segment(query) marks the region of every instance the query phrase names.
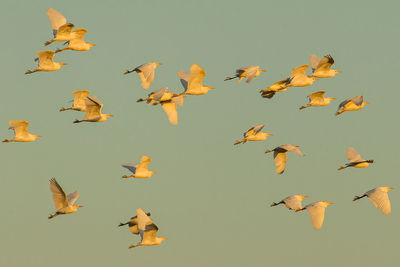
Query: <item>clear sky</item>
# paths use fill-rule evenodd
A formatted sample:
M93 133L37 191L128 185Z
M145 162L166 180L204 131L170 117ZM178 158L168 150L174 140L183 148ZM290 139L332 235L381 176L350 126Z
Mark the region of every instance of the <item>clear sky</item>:
M0 130L2 138L11 138L13 132L7 130L9 120L22 119L30 122L30 132L44 136L33 143L0 144L1 186L0 266L321 266L397 266L400 215L398 165L398 92L399 3L395 1L180 1L176 0L110 1L6 1L0 10L1 36L1 66ZM51 7L59 11L71 22L88 30L85 40L98 45L87 52L66 51L55 56L56 61L69 63L58 72L24 75L25 70L35 68L35 53L42 50L62 48L60 41L46 48L42 45L53 36L45 10ZM170 125L162 109L135 102L152 91L167 86L175 93L183 90L175 72L188 69L192 63L197 63L208 72L203 84L217 88L204 96L189 96L179 111L179 126ZM258 91L288 76L292 68L307 63L312 52L321 57L330 53L335 60L334 68L344 72L333 78L320 80L310 87L292 88L270 100L261 98ZM161 236L170 238L159 246L128 249L128 245L139 242L139 237L116 225L129 219L138 207L151 212ZM68 106L72 90L88 89L104 103L103 111L116 116L103 123L72 124L73 120L85 117L83 113L71 111L60 113L59 108ZM324 200L336 203L327 208L323 227L319 232L313 229L307 212L296 214L281 206L270 209L270 204L295 193L309 195L304 204ZM79 191L80 197L77 204L85 206L76 213L48 220L46 216L55 211L48 182L54 176L66 192ZM380 214L368 199L352 202L353 197L377 186L391 186L396 189L388 193L392 203L392 214L387 216ZM262 152L285 143L299 145L306 156L288 155L288 165L285 174L275 175L272 155ZM150 169L158 172L149 180L130 180L120 178L128 172L119 164L137 163L143 154L152 157ZM163 62L157 69L154 82L149 91L142 89L137 74L123 75L124 71L150 61ZM365 159L374 159L376 163L365 169L347 169L338 173L337 168L346 162L345 149L352 145ZM267 70L249 84L223 80L238 68L246 65L258 65ZM263 142L251 142L234 148L233 144L249 127L267 123L265 131L275 134ZM363 94L371 104L359 111L333 116L341 100ZM328 96L338 98L326 107L298 110L310 92L326 90Z

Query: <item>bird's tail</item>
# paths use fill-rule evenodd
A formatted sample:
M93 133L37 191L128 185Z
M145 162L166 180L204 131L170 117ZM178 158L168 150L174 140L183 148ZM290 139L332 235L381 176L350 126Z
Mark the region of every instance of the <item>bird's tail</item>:
M348 167L342 166L338 168L339 171L344 169Z

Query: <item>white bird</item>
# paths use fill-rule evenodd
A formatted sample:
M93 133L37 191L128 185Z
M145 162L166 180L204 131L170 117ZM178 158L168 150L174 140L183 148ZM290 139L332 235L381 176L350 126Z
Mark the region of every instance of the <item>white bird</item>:
M271 207L276 206L281 204L285 204L286 207L291 210L298 211L302 209L302 204L303 198L308 198L308 196L300 195L292 195L288 197L287 197L279 202L277 203L275 203L275 202L271 204Z
M183 93L179 94L176 94L168 91L168 87L165 87L150 93L147 98L141 98L136 101L139 102L147 101L148 106L149 105L151 104L156 105L161 103L159 102L167 101L172 99L172 97L176 97L182 95L183 95ZM159 101L155 103L154 104L155 101Z
M206 73L204 69L200 66L196 64L192 64L190 68L190 74L187 73L183 71L178 71L177 74L184 88L184 94L189 95L202 95L206 94L210 90L215 89L214 87L204 86L203 84L203 80L206 75Z
M356 197L352 200L355 201L362 198L367 196L371 201L376 208L384 214L386 215L391 214L391 206L387 191L393 189L392 187L382 186L381 186L368 191L366 193L359 197L360 196L354 196Z
M77 205L74 204L78 198L79 196L78 192L76 191L67 195L65 193L61 187L53 177L50 181L50 190L52 193L52 197L56 208L56 212L52 215L49 216L48 219L51 219L59 215L73 213L83 206Z
M349 147L347 150L346 155L347 159L351 162L348 163L344 166L339 167L338 170L342 170L349 167L363 168L368 167L370 163L374 163L374 160L364 160L361 156L353 147Z
M126 225L128 225L131 233L137 235L139 234L138 221L138 217L137 215L133 217L131 217L130 221L129 221L125 223L120 223L118 226L120 227ZM146 213L147 216L151 216L151 214L150 213Z
M156 236L158 229L158 228L153 222L145 213L142 209L141 210L140 208L136 210L138 219L138 225L139 233L141 237L141 242L140 242L135 245L132 245L128 248L132 248L140 246L147 246L158 245L162 243L163 241L168 239L169 238L159 237Z
M316 56L316 55L312 54L309 59L311 68L312 68L313 73L311 74L313 77L322 78L328 78L333 77L338 73L342 73L342 71L331 69L331 67L334 63L334 62L333 58L329 55L325 56L321 59Z
M286 78L286 79L279 81L273 84L269 87L260 91L262 97L265 98L271 99L277 92L282 92L287 90L288 86L289 78Z
M314 92L308 95L309 102L306 106L302 106L299 108L300 110L306 108L314 106L325 106L329 104L330 104L331 100L333 100L337 98L328 97L324 97L325 91L316 91L318 92Z
M53 32L54 38L51 40L46 42L45 44L46 46L54 42L55 41L70 41L71 37L71 30L74 26L75 25L71 23L67 23L67 21L65 17L60 13L54 9L53 8L49 8L46 13L50 21Z
M86 112L85 118L82 120L76 120L72 123L89 122L102 122L106 121L108 117L113 117L113 115L109 114L105 114L101 113L102 108L103 104L96 96L92 95L91 97L87 96L85 100Z
M260 141L267 140L265 139L269 136L273 136L273 134L262 132L260 131L267 125L265 124L260 124L262 125L258 125L251 128L243 134L244 138L235 142L234 145L237 145L243 143L243 144L247 142L248 141Z
M327 206L333 204L333 203L325 201L318 201L320 202L316 202L309 204L303 208L297 211L301 211L307 209L308 213L309 211L311 221L314 228L318 230L322 227L324 219L325 210Z
M66 63L56 62L52 61L55 53L54 51L47 50L49 51L41 51L35 54L39 56L38 61L38 68L37 68L33 70L27 70L24 74L29 74L34 73L38 71L55 71L59 70L62 66L67 65Z
M370 104L369 102L365 102L363 99L363 96L358 96L351 98L344 100L346 101L341 102L336 113L334 114L337 115L344 113L342 112L351 111L356 111L362 109L365 105L366 104Z
M143 155L141 159L139 164L126 164L120 165L125 168L126 168L134 174L129 176L125 175L121 177L123 178L127 178L131 177L138 178L149 178L153 175L151 174L156 174L157 172L149 170L148 171L148 166L151 161L151 158L147 156Z
M164 65L160 62L150 62L141 65L130 71L126 70L124 74L128 74L132 72L137 72L142 82L142 87L145 89L149 89L154 80L154 76L155 70L159 65Z
M258 76L263 72L266 72L266 70L262 69L261 70L259 66L246 66L248 67L243 67L239 69L236 70L236 72L235 76L231 77L226 77L224 81L231 80L237 78L239 83L245 78L247 78L246 83L250 83L252 79Z
M84 37L87 32L87 30L83 28L79 28L71 31L71 37L68 46L62 49L58 49L54 52L56 53L67 50L82 51L89 51L92 46L96 46L96 44L89 43L84 41Z
M9 129L13 129L14 131L14 139L10 140L6 139L2 141L6 143L11 142L32 142L36 140L36 138L41 137L40 135L32 134L28 132L28 130L29 122L22 120L12 120L10 121L9 122Z
M299 150L298 146L293 145L289 144L285 144L270 150L265 151L265 153L269 153L273 151L274 153L274 162L276 167L276 173L281 174L285 171L287 159L287 152L293 152L303 157L303 153Z
M85 103L86 99L90 93L90 91L86 90L75 90L77 91L73 91L72 94L75 95L72 106L68 108L62 108L58 111L74 110L79 111L86 111L86 105Z
M319 79L309 76L306 75L306 72L309 66L306 64L297 67L293 69L290 75L290 77L287 83L285 84L289 87L303 87L307 86L312 85L314 81L319 80Z

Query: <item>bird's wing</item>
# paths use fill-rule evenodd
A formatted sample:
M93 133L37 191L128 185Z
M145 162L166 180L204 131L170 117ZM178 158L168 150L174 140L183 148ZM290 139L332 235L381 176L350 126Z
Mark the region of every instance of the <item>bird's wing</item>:
M142 87L146 89L149 89L150 85L153 83L154 79L155 65L156 67L155 63L147 63L138 67L138 68L140 71L138 74L142 82Z
M145 169L147 170L149 163L152 161L150 157L143 155L141 159L139 165L138 163L137 169Z
M69 34L71 34L72 29L74 26L74 25L70 23L66 23L68 24L65 24L59 27L58 32L57 30L57 34L63 35L65 36L69 36Z
M350 98L348 99L347 99L341 102L338 107L338 110L342 108L350 101L351 101L351 98Z
M136 168L139 166L136 164L122 164L124 165L120 165L125 168L126 168L134 174L136 173Z
M325 208L317 204L307 205L307 209L310 214L310 217L313 227L318 230L319 229L322 227L324 219Z
M172 101L167 101L169 102L163 102L161 105L167 116L170 123L174 125L176 125L178 124L178 120L177 107L176 103Z
M13 128L14 129L15 137L22 136L24 136L28 134L28 130L29 122L22 120L13 120L9 121L9 126Z
M302 207L302 198L297 196L298 195L294 195L289 197L288 197L283 200L286 206L291 209L294 210L300 210Z
M295 76L299 77L304 76L305 78L306 74L306 70L308 69L308 65L306 64L304 65L302 65L297 67L293 69L290 75L290 78L294 78Z
M359 96L351 98L351 100L355 105L360 106L362 105L363 101L363 96Z
M321 60L319 57L314 54L311 54L309 60L310 66L313 70L313 71L317 68L318 64Z
M84 28L78 28L71 31L71 42L76 39L79 40L83 41L84 39L84 37L87 32L88 31Z
M329 55L327 55L322 58L318 64L317 69L320 70L325 71L329 71L330 68L334 62L333 58Z
M275 173L281 174L283 173L286 167L287 156L286 152L283 152L278 150L274 150L274 162L276 167L277 167L275 171L277 172Z
M59 12L52 8L49 8L46 13L50 21L52 29L54 30L58 30L60 27L61 26L67 23L67 21L65 17Z
M53 64L53 59L55 52L53 51L47 50L49 51L42 51L37 53L37 54L39 57L39 64L38 62L39 67L51 65Z
M67 197L65 193L61 187L53 177L50 181L50 190L52 193L53 200L56 208L58 210L64 207L67 207L68 205L68 201Z
M391 206L387 192L380 190L373 190L375 191L371 194L367 194L368 197L377 209L381 211L384 214L390 214L391 212Z
M196 64L192 64L190 68L190 76L188 82L188 90L196 90L201 88L202 86L202 82L206 74L205 70L203 68Z
M177 74L180 79L181 83L184 88L185 92L188 88L188 83L190 76L191 75L183 71L178 71Z
M70 192L67 196L68 203L71 205L75 205L74 204L79 197L79 195L78 191L74 191L76 192L71 193Z
M130 222L129 225L129 229L132 234L137 234L135 235L139 234L139 231L137 223L134 223Z
M351 162L355 162L364 161L364 160L360 155L353 147L349 147L346 152L346 156L349 161Z
M244 137L248 137L249 136L255 135L261 131L266 125L267 124L260 124L262 125L258 125L251 128L247 131L244 133Z
M179 96L175 96L170 99L173 101L173 102L181 107L183 106L185 96L181 95Z
M165 88L162 88L154 92L153 97L154 100L160 100L165 93L168 89L168 87L163 87Z
M146 225L144 231L141 231L142 243L144 240L145 244L147 240L147 243L151 243L156 239L156 235L158 230L158 228L155 224L151 223L151 224Z
M318 92L314 92L309 95L309 98L313 100L315 102L324 102L324 97L325 91L316 91Z
M146 225L148 225L152 224L152 221L147 215L141 208L139 208L135 211L137 212L138 220L138 226L139 230L144 231L146 230Z
M279 147L288 151L293 152L301 156L303 156L303 153L299 150L298 146L293 145L289 144L284 144L286 145L282 145Z
M82 108L85 107L85 100L90 93L90 91L86 90L76 90L71 93L75 95L73 105L74 107L78 107Z
M91 97L87 96L85 100L86 112L85 120L86 119L91 119L96 118L101 116L101 109L103 105L101 101L96 97L93 94Z
M246 83L250 83L253 78L255 77L257 76L255 76L259 68L255 66L253 66L247 70L247 74L246 76L247 78Z

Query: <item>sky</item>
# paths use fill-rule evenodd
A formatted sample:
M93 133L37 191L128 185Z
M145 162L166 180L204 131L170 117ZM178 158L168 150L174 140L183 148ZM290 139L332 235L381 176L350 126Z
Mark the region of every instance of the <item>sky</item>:
M399 4L395 1L210 1L152 1L28 1L2 2L0 18L3 41L1 45L1 65L0 132L3 139L10 139L13 133L7 129L9 120L26 120L30 122L30 132L44 136L31 143L3 143L0 150L1 172L0 200L2 204L0 235L1 266L174 266L397 266L400 214L399 205L398 154L398 84ZM87 52L67 51L55 55L55 61L69 63L59 71L24 75L25 70L36 68L35 53L42 50L62 48L61 41L44 48L44 42L53 38L46 11L51 7L59 11L72 23L88 30L84 40L98 45ZM179 125L170 125L161 107L151 107L135 101L164 86L177 93L183 92L176 71L189 71L191 63L197 63L207 71L203 84L217 88L202 96L188 96L182 108L178 108ZM287 77L294 67L307 63L311 53L321 57L330 53L335 60L334 68L343 71L334 78L322 79L310 87L292 88L270 100L260 98L259 90ZM59 108L69 106L73 90L89 90L104 103L103 112L115 115L104 123L73 124L73 120L85 117L83 112L59 112ZM150 213L159 230L158 235L169 239L158 246L128 249L129 245L139 242L139 238L118 225L133 216L138 207ZM322 200L333 202L326 210L324 225L320 231L313 229L307 212L295 213L281 206L270 208L270 204L292 194L309 195L304 204ZM85 207L72 214L46 219L55 209L49 189L49 181L54 176L67 193L79 190L78 203ZM390 186L396 188L388 193L392 204L392 215L380 214L367 198L352 203L352 198L378 186ZM263 152L285 143L299 145L305 156L289 153L286 172L281 175L276 174L271 154ZM138 163L143 154L153 158L148 168L158 172L150 179L122 179L128 172L119 165L126 163ZM154 83L148 91L142 89L137 74L122 75L126 71L147 62L163 62L156 70ZM267 70L249 84L223 80L238 68L255 64ZM351 168L338 172L337 168L346 162L345 151L352 145L364 158L376 161L366 169ZM232 146L248 128L266 123L265 132L275 134L264 141ZM333 116L340 101L362 94L370 104L359 111ZM311 108L300 111L299 107L307 103L306 95L324 89L327 96L337 98L329 106Z

